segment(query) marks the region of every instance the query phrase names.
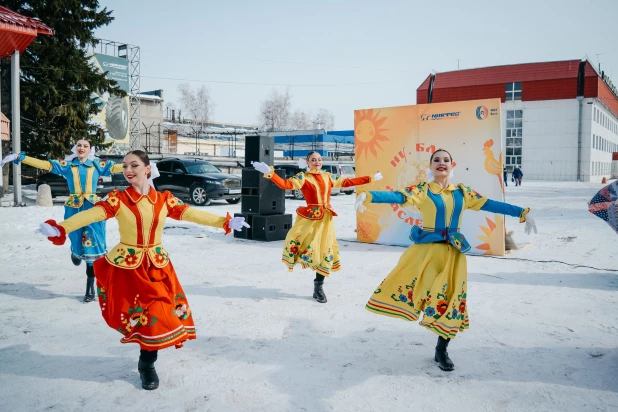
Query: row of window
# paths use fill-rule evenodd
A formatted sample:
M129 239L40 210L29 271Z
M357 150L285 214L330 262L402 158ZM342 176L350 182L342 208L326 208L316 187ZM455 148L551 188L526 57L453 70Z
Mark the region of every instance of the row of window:
M592 162L592 166L591 175L596 175L594 176L603 175L610 175L611 173L611 163L605 162Z
M594 121L614 133L618 135L618 124L612 118L608 116L599 109L595 107L593 109L593 117Z
M523 132L523 110L506 110L506 160L505 162L507 166L522 165ZM521 90L521 82L520 85Z
M618 144L612 142L605 139L598 135L592 134L592 147L599 150L610 153L614 152L618 152Z

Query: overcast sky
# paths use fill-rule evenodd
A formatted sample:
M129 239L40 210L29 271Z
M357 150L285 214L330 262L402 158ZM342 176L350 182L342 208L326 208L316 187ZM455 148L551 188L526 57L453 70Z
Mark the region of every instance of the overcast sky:
M141 49L141 91L163 89L165 101L179 103L178 83L187 82L194 86L206 85L210 90L216 106L212 117L215 121L244 124L257 124L260 103L274 87L284 91L287 84L293 96L293 108L312 110L325 107L335 114L336 129L352 129L354 109L415 104L417 88L432 70L439 72L495 65L588 58L597 67L599 63L618 85L618 1L612 0L460 1L365 1L361 0L271 1L188 1L100 0L101 5L113 10L114 22L96 31L96 37L138 45Z

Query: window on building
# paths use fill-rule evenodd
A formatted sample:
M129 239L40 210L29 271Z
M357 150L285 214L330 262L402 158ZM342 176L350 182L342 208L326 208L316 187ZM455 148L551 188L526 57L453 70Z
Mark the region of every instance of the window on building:
M598 114L596 107L594 107L593 110L593 119L596 123L597 119L597 112Z
M522 90L522 83L520 82L514 82L512 83L508 83L507 82L505 91L506 95L505 99L506 101L521 100Z
M523 136L523 110L507 110L506 131L506 166L522 165Z

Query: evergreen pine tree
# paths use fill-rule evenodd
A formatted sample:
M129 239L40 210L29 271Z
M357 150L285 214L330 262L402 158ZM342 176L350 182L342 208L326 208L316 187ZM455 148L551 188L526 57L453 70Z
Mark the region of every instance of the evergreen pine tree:
M88 47L96 44L94 30L111 22L113 18L107 8L100 9L98 0L3 0L4 6L25 16L37 18L55 31L54 36L39 35L20 57L21 75L21 148L31 156L57 158L67 155L77 139L87 137L92 139L94 145L101 147L104 140L104 131L100 126L89 123L89 118L100 111L97 101L92 97L91 91L96 91L100 94L106 92L117 95L126 95L113 80L109 80L95 68L89 58ZM4 60L2 66L2 95L3 111L10 119L10 79L9 60Z

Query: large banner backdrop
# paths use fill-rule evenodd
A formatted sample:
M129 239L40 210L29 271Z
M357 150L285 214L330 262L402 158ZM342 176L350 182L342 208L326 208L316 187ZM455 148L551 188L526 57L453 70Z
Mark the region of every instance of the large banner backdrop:
M463 183L483 195L495 200L503 201L503 157L501 131L500 99L417 105L355 111L355 132L356 176L372 175L379 170L385 178L370 185L370 190L397 190L425 180L431 153L440 147L451 152L455 166L452 184ZM371 204L364 213L357 213L357 237L359 241L383 244L409 246L412 242L409 237L413 225L422 226L420 211L410 206L379 204ZM492 213L468 211L464 215L461 230L472 246L469 254L504 255L505 248L504 216Z

